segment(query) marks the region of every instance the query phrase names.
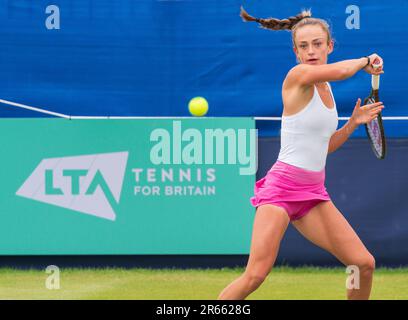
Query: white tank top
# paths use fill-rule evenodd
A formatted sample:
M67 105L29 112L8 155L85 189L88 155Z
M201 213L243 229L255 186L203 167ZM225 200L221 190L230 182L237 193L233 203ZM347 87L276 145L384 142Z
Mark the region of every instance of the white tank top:
M329 142L330 138L337 128L338 124L338 117L335 100L329 83L327 82L334 105L331 109L325 106L315 86L313 96L311 100L302 110L295 114L290 116L282 116L281 131L281 146L278 158L279 161L305 169L313 171L320 171L325 168Z

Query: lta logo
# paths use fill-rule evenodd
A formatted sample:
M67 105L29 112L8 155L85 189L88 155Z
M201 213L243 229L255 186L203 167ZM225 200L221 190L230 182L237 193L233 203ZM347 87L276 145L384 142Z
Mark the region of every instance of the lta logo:
M116 153L110 153L89 155L46 159L42 160L34 171L16 193L19 196L54 205L87 214L114 221L117 218L112 206L115 202L119 203L124 177L128 156L128 152L118 152Z

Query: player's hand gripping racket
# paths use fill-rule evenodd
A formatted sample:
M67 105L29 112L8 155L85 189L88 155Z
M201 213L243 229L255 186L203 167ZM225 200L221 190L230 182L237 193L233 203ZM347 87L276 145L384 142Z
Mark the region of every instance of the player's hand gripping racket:
M378 159L384 159L386 152L386 141L385 136L382 119L381 110L377 117L370 122L365 124L366 132L370 142L373 151L375 155ZM372 87L370 95L364 100L364 105L379 102L379 93L380 75L372 75ZM377 68L381 66L379 59L376 59L373 64L373 68Z

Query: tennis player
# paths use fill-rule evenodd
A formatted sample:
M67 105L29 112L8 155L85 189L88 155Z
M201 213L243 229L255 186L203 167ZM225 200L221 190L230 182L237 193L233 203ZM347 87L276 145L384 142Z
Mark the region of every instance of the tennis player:
M289 71L282 86L283 110L281 128L281 147L277 160L263 178L256 182L254 195L251 199L252 205L257 208L253 228L249 259L244 273L225 288L217 299L244 299L261 285L273 267L279 248L281 240L290 222L305 237L316 245L328 251L346 266L355 266L359 268L360 284L347 289L347 299L368 299L371 291L375 260L356 233L333 203L324 185L325 179L325 166L327 154L333 152L346 142L349 137L359 125L372 121L384 107L381 102L361 106L361 98L357 101L349 121L337 131L338 119L336 105L329 82L345 80L362 70L370 74L383 74L382 67L375 69L372 65L376 58L383 62L381 57L374 53L365 57L328 64L328 56L333 50L334 43L327 21L311 17L311 11L303 11L297 16L282 20L273 18L259 19L251 16L241 7L241 16L244 21L254 21L264 28L274 30L291 30L294 52L299 63Z

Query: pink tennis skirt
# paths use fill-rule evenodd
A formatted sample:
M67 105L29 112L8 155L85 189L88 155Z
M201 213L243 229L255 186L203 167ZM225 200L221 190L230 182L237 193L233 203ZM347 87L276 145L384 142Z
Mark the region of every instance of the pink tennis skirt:
M250 200L253 206L256 207L267 204L272 204L284 208L289 216L291 221L299 219L306 215L314 206L323 201L331 201L330 197L324 185L325 179L325 169L317 172L308 170L284 163L278 160L267 173L265 177L257 181L254 188L254 195Z

